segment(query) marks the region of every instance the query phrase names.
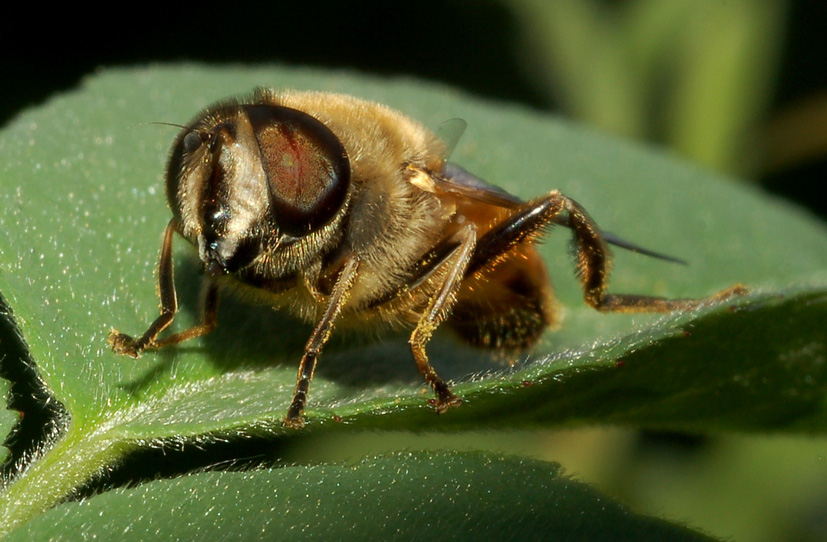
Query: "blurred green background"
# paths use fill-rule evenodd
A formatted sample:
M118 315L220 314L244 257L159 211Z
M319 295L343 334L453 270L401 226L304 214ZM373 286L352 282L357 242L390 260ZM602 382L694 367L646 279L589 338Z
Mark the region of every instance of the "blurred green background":
M757 0L426 0L414 3L369 2L241 3L128 4L111 11L36 7L61 24L47 24L44 15L25 6L4 7L7 31L3 35L0 123L57 92L73 88L85 74L108 66L191 60L213 63L290 63L438 80L470 93L556 112L599 129L657 144L682 157L781 195L827 218L827 199L820 194L827 172L827 38L827 5L822 1ZM653 435L618 429L514 434L336 436L336 447L351 446L353 457L399 447L400 439L410 439L411 448L444 447L491 448L558 461L570 472L641 511L683 521L719 536L732 536L738 540L827 540L827 440L813 437ZM319 460L329 443L320 440ZM12 37L16 28L27 38Z

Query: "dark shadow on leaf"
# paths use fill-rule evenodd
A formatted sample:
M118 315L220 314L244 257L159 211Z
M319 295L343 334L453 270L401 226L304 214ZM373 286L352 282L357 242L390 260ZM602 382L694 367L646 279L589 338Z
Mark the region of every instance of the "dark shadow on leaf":
M151 352L143 357L148 358L153 355L156 361L143 373L141 377L127 382L120 383L118 387L123 390L133 395L140 395L141 391L148 387L162 375L171 370L174 358L164 352Z
M6 405L5 398L0 398L4 402L0 407L19 411L19 419L9 435L4 435L3 445L9 449L10 453L0 467L0 479L10 479L26 466L29 459L35 455L36 450L45 446L63 431L69 417L64 405L51 395L49 390L41 378L10 307L6 303L4 298L0 294L0 377L11 382L10 396Z

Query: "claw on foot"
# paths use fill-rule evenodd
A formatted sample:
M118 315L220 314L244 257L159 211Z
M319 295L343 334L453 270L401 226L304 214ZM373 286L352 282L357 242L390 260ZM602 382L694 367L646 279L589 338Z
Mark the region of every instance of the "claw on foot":
M136 339L128 335L121 333L114 329L110 333L107 339L107 342L114 352L118 354L127 355L133 358L138 358L140 355L140 350L138 349Z
M709 298L709 302L717 302L746 295L749 293L749 289L741 284L736 284L715 294Z
M433 404L437 414L441 414L445 412L450 408L456 407L460 406L463 402L461 398L455 395L451 394L450 396L443 398L431 400L431 404Z
M304 419L300 416L296 417L292 417L288 416L283 420L283 424L286 428L295 429L301 429L304 427L305 423Z

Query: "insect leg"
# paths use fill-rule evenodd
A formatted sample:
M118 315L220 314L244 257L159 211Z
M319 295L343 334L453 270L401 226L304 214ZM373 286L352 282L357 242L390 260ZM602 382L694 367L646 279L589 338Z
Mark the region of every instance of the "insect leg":
M161 340L156 341L157 336L171 324L178 309L177 295L174 284L174 277L172 255L171 251L174 234L177 228L177 221L173 218L165 229L159 264L159 291L161 314L149 327L143 335L137 339L112 329L107 341L115 352L137 358L144 350L159 348L173 344L211 332L216 327L218 302L217 285L211 282L207 285L204 298L202 324Z
M329 338L335 320L346 303L356 278L359 265L359 259L354 257L347 260L333 288L325 311L321 319L313 331L306 345L299 367L296 386L293 399L284 422L287 426L299 428L303 426L302 414L307 400L309 385L315 371L316 362L323 346Z
M146 349L153 345L157 336L170 325L178 308L177 296L174 284L173 266L171 250L173 237L176 230L177 223L175 219L171 219L165 230L162 245L159 264L159 290L161 314L149 327L143 335L137 339L113 329L108 338L108 343L116 353L123 354L136 358Z
M500 238L499 242L479 243L484 250L479 250L472 261L472 266L484 264L483 258L496 257L491 253L504 244L520 242L543 226L551 223L559 212L566 211L569 216L569 224L572 229L577 247L577 269L586 303L603 312L665 312L675 310L686 310L708 303L745 293L746 289L738 284L707 299L670 299L653 296L606 293L611 257L606 242L597 226L582 207L575 201L555 191L546 196L533 202L505 225L490 232L493 238ZM527 229L525 233L517 230Z
M452 406L460 404L461 400L453 394L449 385L440 378L429 362L425 349L433 333L449 314L451 307L455 301L457 292L465 276L467 267L473 253L476 242L476 226L471 221L456 233L459 243L446 260L446 264L450 266L438 292L431 298L425 311L411 335L409 341L418 368L428 383L434 390L437 396L436 408L437 412L442 412Z
M176 344L197 337L211 333L217 326L218 302L218 285L211 280L207 282L205 291L203 296L202 323L180 332L160 340L153 341L148 348L160 348Z

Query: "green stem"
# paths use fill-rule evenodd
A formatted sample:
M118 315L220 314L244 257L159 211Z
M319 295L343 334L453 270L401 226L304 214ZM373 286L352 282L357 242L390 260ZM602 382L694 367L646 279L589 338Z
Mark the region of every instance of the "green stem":
M133 446L130 443L113 437L111 430L97 431L91 435L86 428L72 425L64 436L42 455L31 462L28 469L24 470L8 487L0 497L0 539L4 538L15 529L42 514L66 498L77 488L108 465L113 463Z

